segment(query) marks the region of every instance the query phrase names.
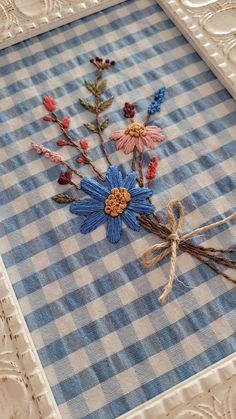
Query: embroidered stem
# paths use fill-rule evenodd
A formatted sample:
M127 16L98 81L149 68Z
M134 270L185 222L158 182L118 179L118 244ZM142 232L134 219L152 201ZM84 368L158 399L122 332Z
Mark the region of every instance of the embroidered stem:
M150 114L147 114L145 119L144 122L144 126L145 126L149 123L151 116Z
M166 241L151 246L143 253L142 260L145 266L152 266L159 263L163 258L169 254L171 254L170 268L168 281L159 299L161 303L164 302L168 296L172 288L175 277L176 262L177 256L177 249L179 248L183 251L187 252L212 269L218 274L229 280L236 283L236 279L234 279L220 270L215 264L223 265L229 268L236 269L236 261L218 255L215 253L236 253L236 248L225 249L205 248L202 246L195 245L187 241L194 235L199 234L219 226L236 219L236 212L227 217L214 223L207 225L201 227L193 230L188 233L181 235L184 222L184 208L181 202L177 200L171 200L168 204L167 211L168 227L162 223L159 216L153 215L152 217L143 215L139 217L140 224L146 229ZM174 210L175 205L180 213L176 220L173 209Z
M99 118L99 113L100 95L97 93L95 94L96 110L95 116L96 118L96 125L98 136L100 140L101 146L106 160L109 166L111 165L111 161L106 149L105 142L102 133L102 127ZM98 83L101 77L102 77L103 69L98 69L98 73L97 73L95 86L96 92L98 91Z
M89 157L87 151L83 150L77 143L75 143L73 139L69 133L67 128L63 127L62 123L61 122L57 116L55 112L51 112L53 118L52 121L58 124L61 130L67 139L69 143L68 145L72 146L73 147L80 152L80 153L83 157L86 163L90 165L93 171L94 171L101 181L105 182L105 179L98 169L97 169L95 165Z
M69 169L69 170L82 179L83 177L84 176L80 174L72 165L65 161L62 163L62 164ZM74 182L70 183L73 184L73 183Z
M71 184L74 188L75 187L76 190L81 190L80 186L76 184L72 181L70 181L70 186Z
M91 123L86 123L85 125L91 132L97 133L105 159L110 167L111 161L106 149L105 142L102 134L105 129L109 123L109 118L106 117L102 122L99 117L100 113L106 110L111 104L113 100L112 95L104 100L101 99L101 96L104 92L106 88L106 80L101 80L104 70L107 70L116 63L114 60L104 59L99 57L95 57L89 61L96 67L97 71L95 81L89 80L85 80L85 86L94 97L94 101L90 102L89 100L80 98L80 102L88 111L92 112L95 116L95 124Z
M132 171L136 171L136 157L137 151L136 147L134 147L133 154L133 156L131 166Z
M45 158L46 158L53 162L54 163L62 165L66 167L72 172L76 175L81 178L83 178L83 176L71 165L66 161L64 159L61 155L47 148L42 145L39 145L32 142L31 145L34 150L39 154L43 154Z
M143 162L144 156L143 152L140 152L139 157L139 166L138 170L139 174L138 179L139 186L142 187L144 186L143 171Z

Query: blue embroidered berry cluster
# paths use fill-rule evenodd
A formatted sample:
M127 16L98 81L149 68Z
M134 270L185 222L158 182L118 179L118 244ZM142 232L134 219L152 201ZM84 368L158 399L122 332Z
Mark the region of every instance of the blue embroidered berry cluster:
M147 111L149 115L153 115L160 111L161 107L162 102L163 103L165 96L166 89L163 87L162 86L155 94L154 99L150 104Z

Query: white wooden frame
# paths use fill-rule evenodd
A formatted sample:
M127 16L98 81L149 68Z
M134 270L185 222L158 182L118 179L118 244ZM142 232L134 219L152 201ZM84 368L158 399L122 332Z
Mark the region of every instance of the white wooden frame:
M236 100L236 6L236 0L157 0L157 2L174 22L179 29L185 36L203 59L209 66L222 83Z
M62 419L55 402L26 325L6 271L0 258L0 415L0 419L5 419L13 416L16 410L19 418L25 419L27 409L27 419ZM236 100L236 0L156 0L202 57L233 96ZM122 416L121 419L187 419L191 417L217 419L236 419L236 352L225 359ZM122 2L123 0L0 0L0 49L54 28L102 9ZM36 16L34 10L39 11Z

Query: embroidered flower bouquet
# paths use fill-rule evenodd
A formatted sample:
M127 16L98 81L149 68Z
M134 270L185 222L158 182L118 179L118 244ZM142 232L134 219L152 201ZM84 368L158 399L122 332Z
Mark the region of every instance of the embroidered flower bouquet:
M104 72L110 70L116 63L112 60L96 57L89 60L96 70L95 80L85 80L85 85L92 96L92 100L80 99L81 105L93 114L93 121L85 124L88 130L97 135L108 167L105 176L98 168L89 155L89 142L85 137L77 141L69 132L70 120L68 116L58 117L56 100L49 96L45 96L42 102L49 113L44 116L43 120L57 124L63 137L56 142L58 147L72 147L77 154L76 161L76 167L65 160L62 155L43 146L32 143L33 150L64 168L59 174L58 183L62 185L72 185L76 191L76 195L63 193L52 197L57 203L68 204L71 212L85 218L80 229L81 233L86 234L93 231L102 224L106 223L107 239L114 244L120 240L123 223L133 230L138 231L141 226L166 241L150 247L144 252L143 261L146 266L152 266L170 253L171 257L169 280L160 297L160 301L165 301L172 287L175 276L176 257L178 248L190 254L210 267L216 272L228 279L234 280L219 269L218 264L236 269L236 262L230 259L218 255L218 253L235 252L235 249L216 249L193 245L188 240L192 235L208 229L213 226L205 226L195 230L182 236L180 234L183 227L184 209L179 201L170 201L168 208L169 227L165 225L154 212L155 208L151 200L152 192L150 188L152 182L156 175L158 160L156 155L151 156L146 172L144 174L144 148L153 149L157 143L165 139L159 127L150 124L151 117L159 112L165 96L165 88L161 88L156 92L152 101L148 106L146 118L143 122L135 120L135 105L128 102L124 104L123 113L128 122L126 129L116 131L110 134L109 139L114 141L117 150L123 150L126 155L132 153L130 172L124 177L118 167L113 165L106 148L104 133L109 124L109 117L102 117L103 112L112 104L113 97L105 95L107 83L103 76ZM84 177L82 171L83 165L90 165L93 177ZM235 213L230 216L214 224L215 226L235 218ZM80 189L90 198L80 199ZM175 220L174 207L179 210L179 219ZM79 183L75 180L79 177Z
M148 187L144 187L143 162L143 153L145 147L152 149L156 142L163 141L164 137L160 128L154 125L148 125L151 116L158 112L165 95L165 89L161 88L156 94L153 101L149 106L147 116L143 123L134 121L135 113L135 105L125 102L123 112L128 121L127 129L113 132L109 138L115 141L117 150L123 149L126 154L132 153L132 171L123 178L119 169L111 164L110 157L107 152L104 137L104 131L109 123L109 119L100 117L102 113L112 104L113 98L109 97L103 98L106 87L106 80L102 78L104 72L112 68L115 62L97 57L90 60L96 69L96 76L94 81L89 80L85 81L85 85L93 97L93 102L86 99L80 99L80 103L94 115L94 122L84 124L87 128L98 136L108 168L105 176L101 173L89 156L89 141L84 138L77 141L69 134L70 119L66 116L59 118L56 112L56 101L50 96L44 97L43 104L50 113L44 116L44 120L57 123L64 137L56 142L59 147L73 147L79 154L77 160L78 169L66 162L60 154L36 144L32 143L32 147L39 153L67 169L61 172L58 179L58 183L64 185L68 184L74 186L78 192L78 197L62 193L52 198L59 203L70 203L70 212L86 217L81 227L81 233L85 234L95 230L101 223L106 223L107 229L107 239L112 243L118 242L121 236L123 222L129 227L137 232L141 228L136 214L152 214L155 209L150 200L152 193ZM155 177L157 162L157 157L153 156L150 161L146 175L148 183ZM91 169L98 180L82 176L82 166L85 164L90 165ZM80 200L79 189L81 188L90 198ZM76 176L80 178L80 184L75 183ZM138 159L138 175L135 171Z

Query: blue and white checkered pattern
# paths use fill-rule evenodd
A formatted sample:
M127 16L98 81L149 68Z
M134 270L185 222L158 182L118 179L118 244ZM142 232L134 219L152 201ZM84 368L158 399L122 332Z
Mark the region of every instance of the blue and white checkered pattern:
M236 287L188 255L179 253L177 264L177 278L168 302L161 307L158 297L168 275L168 260L146 271L140 261L141 253L157 239L142 229L138 234L125 227L119 244L113 246L106 240L104 226L87 235L80 234L79 229L83 219L70 213L67 207L56 204L50 197L68 188L56 184L59 168L34 153L29 145L32 140L56 150L55 140L60 137L57 127L43 121L42 95L50 94L56 97L59 107L72 118L72 129L81 137L89 134L83 124L91 119L91 115L82 108L77 98L88 95L82 84L85 78L94 75L89 59L93 55L108 56L118 61L109 77L109 88L115 99L109 113L112 123L107 132L126 126L121 112L125 101L135 102L142 119L154 92L164 84L167 89L167 98L155 120L166 134L166 141L160 144L157 151L159 158L158 177L153 185L155 206L163 213L170 198L182 199L186 209L186 230L218 219L230 213L235 202L235 140L236 104L208 68L162 11L154 0L130 0L120 5L16 45L0 52L1 188L1 232L0 251L63 418L114 418L153 397L231 353L236 349L235 323L236 307ZM213 230L206 236L200 238L204 243L224 247L232 246L235 229L232 224ZM127 173L130 169L130 157L116 151L113 142L106 142L113 164L121 165ZM103 173L107 167L95 134L89 137L92 155ZM67 159L72 150L60 150ZM147 152L144 165L149 161ZM91 173L86 165L85 172Z

